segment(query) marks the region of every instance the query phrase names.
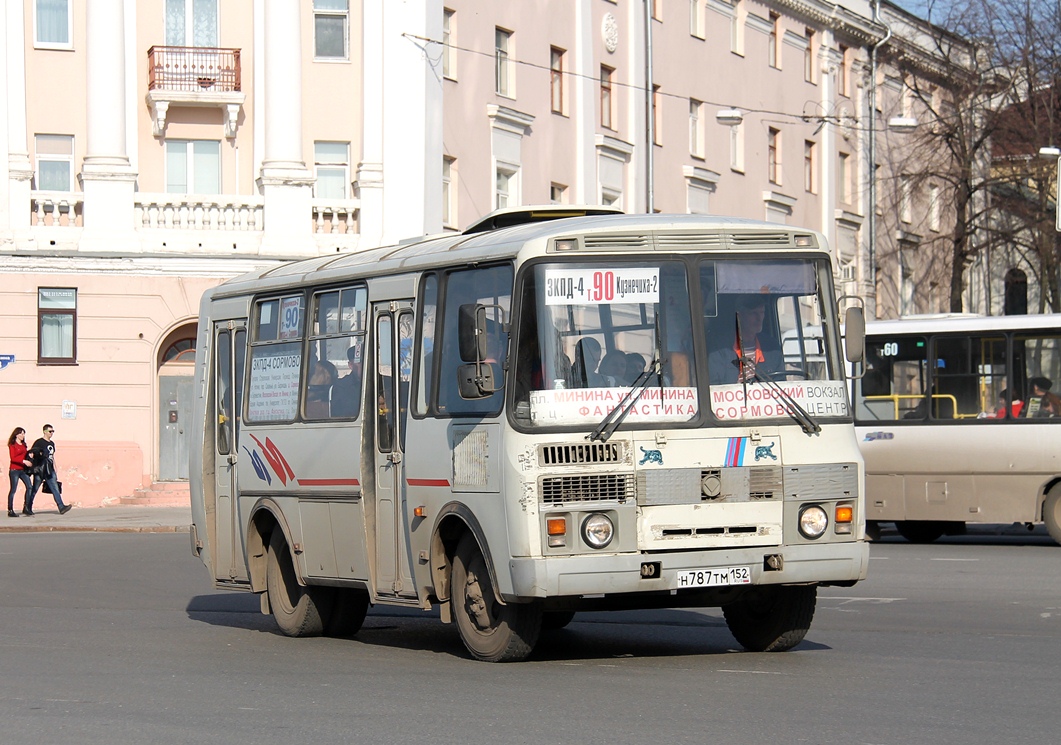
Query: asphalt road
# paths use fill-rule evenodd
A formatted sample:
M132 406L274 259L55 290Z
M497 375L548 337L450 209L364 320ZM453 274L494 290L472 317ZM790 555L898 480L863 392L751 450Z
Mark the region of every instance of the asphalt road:
M0 536L0 744L303 743L765 743L1049 743L1061 740L1061 579L1061 549L1041 535L964 536L921 547L890 538L873 545L870 578L854 588L821 590L815 622L805 642L787 654L740 653L717 610L580 614L567 629L544 636L532 661L496 666L468 660L454 628L441 625L432 614L375 608L357 639L290 639L280 635L253 596L213 591L203 566L191 557L186 534L37 534Z

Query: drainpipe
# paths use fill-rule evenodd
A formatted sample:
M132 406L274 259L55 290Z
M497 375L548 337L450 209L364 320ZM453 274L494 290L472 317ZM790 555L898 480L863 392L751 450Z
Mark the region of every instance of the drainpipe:
M877 86L877 50L892 37L892 31L880 18L880 0L875 0L873 8L873 22L887 30L885 36L872 46L870 55L871 69L869 98L868 133L869 141L868 145L869 155L868 170L869 174L868 257L869 283L873 299L873 317L877 317L876 252L876 218L877 196L876 161L876 108Z
M645 36L645 48L646 60L645 65L646 129L646 213L650 214L654 213L654 108L653 85L652 17L652 0L644 0Z

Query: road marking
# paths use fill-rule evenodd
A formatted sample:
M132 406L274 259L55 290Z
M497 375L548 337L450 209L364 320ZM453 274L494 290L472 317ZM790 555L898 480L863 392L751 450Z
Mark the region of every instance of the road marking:
M743 674L756 674L779 675L785 674L778 671L745 670L729 669L720 669L716 672Z
M876 604L888 604L899 601L905 601L907 598L889 598L867 597L849 597L823 596L822 600L833 600L842 601L841 604L857 602L866 602Z
M951 562L977 562L981 560L975 558L951 558L939 557L937 558L931 558L930 561Z

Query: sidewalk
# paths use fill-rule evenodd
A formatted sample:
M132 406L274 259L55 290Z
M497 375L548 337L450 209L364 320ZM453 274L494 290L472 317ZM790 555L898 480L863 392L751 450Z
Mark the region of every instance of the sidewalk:
M0 513L0 533L53 532L120 532L143 533L188 533L191 522L191 507L115 506L84 508L75 507L64 515L59 515L53 504L46 507L37 510L32 518L20 514L18 518L7 517L6 513Z

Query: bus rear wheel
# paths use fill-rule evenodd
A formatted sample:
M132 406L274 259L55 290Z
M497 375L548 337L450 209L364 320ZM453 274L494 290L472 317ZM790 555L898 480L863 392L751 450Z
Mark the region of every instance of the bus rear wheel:
M941 537L946 531L945 526L940 521L916 521L908 520L895 522L897 532L908 541L914 543L931 543Z
M281 630L286 636L299 637L321 635L331 610L333 595L329 588L318 588L303 586L298 583L291 555L282 531L277 528L272 533L269 546L266 575L268 597L273 616Z
M460 636L469 652L478 660L493 662L520 661L530 655L539 636L542 620L542 609L539 603L515 603L501 604L496 597L486 562L476 541L471 534L466 534L459 542L454 559L452 573L452 594L453 612Z
M1054 541L1061 544L1061 488L1056 488L1046 495L1043 507L1043 520L1047 528L1049 534Z
M727 625L734 637L749 652L780 652L789 650L801 642L809 630L816 606L816 585L806 586L762 586L748 591L735 602L722 607Z

